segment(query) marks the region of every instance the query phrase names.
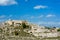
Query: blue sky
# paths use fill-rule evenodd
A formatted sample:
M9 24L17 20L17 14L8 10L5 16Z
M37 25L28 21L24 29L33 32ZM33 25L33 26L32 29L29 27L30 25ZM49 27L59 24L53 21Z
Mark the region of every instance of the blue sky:
M60 0L0 0L0 22L5 21L9 19L16 20L26 20L36 24L47 25L58 25L56 26L60 25Z

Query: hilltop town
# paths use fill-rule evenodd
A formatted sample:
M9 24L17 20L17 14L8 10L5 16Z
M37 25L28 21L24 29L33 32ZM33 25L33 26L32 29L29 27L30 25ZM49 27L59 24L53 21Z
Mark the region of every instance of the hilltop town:
M28 40L28 39L30 40L31 39L31 40L34 39L35 40L36 39L37 40L38 37L39 39L48 38L50 37L52 38L52 37L60 37L60 28L56 28L56 27L50 28L50 27L40 26L40 25L33 24L27 21L22 21L22 20L8 20L3 23L4 26L3 27L0 27L0 37L1 37L0 40L22 40L23 39L23 40ZM28 39L26 39L26 36ZM15 38L17 38L15 39ZM33 38L31 39L31 38ZM23 38L24 38L24 39ZM30 38L30 39L29 39Z

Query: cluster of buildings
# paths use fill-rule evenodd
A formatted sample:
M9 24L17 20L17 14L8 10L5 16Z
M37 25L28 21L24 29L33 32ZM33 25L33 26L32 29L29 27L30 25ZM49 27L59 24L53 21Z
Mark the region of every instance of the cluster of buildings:
M46 29L44 26L34 25L35 24L31 25L32 29L30 31L34 36L39 37L45 38L52 37L58 37L60 33L56 31L58 30L56 28L54 29Z
M60 32L59 31L58 33L56 28L54 29L47 29L43 26L38 25L34 24L32 24L26 21L16 20L9 20L4 22L4 27L2 29L5 31L3 33L7 34L8 32L11 37L14 33L13 32L17 30L18 31L20 32L19 26L21 26L24 21L26 24L26 25L30 25L31 29L25 29L24 31L33 35L37 37L47 38L48 37L56 37L60 36L60 34L59 36ZM15 29L16 28L18 29ZM12 33L12 34L11 35L11 33Z

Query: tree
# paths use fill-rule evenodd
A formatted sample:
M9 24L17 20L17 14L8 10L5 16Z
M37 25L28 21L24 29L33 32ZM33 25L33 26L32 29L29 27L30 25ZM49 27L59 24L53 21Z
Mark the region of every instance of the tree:
M48 27L45 26L46 29L50 29L52 28Z
M29 28L29 24L28 26L24 21L22 24L23 29Z
M59 32L60 32L60 28L56 30L58 31Z
M4 32L3 31L2 27L1 29L0 27L0 33Z
M22 23L22 27L25 28L26 28L26 24L24 23Z
M56 29L56 27L53 27L53 29Z

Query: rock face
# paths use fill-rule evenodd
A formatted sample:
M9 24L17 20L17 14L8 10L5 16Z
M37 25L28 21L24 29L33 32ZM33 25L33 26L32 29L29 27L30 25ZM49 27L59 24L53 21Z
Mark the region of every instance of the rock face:
M53 29L51 33L50 30L44 27L45 26L34 25L36 24L31 24L26 21L22 21L14 20L8 20L10 21L7 21L4 23L4 27L1 27L0 30L0 35L1 39L0 40L4 40L2 39L7 40L40 40L40 38L53 37L57 37L57 32L56 32L54 27L54 31Z

